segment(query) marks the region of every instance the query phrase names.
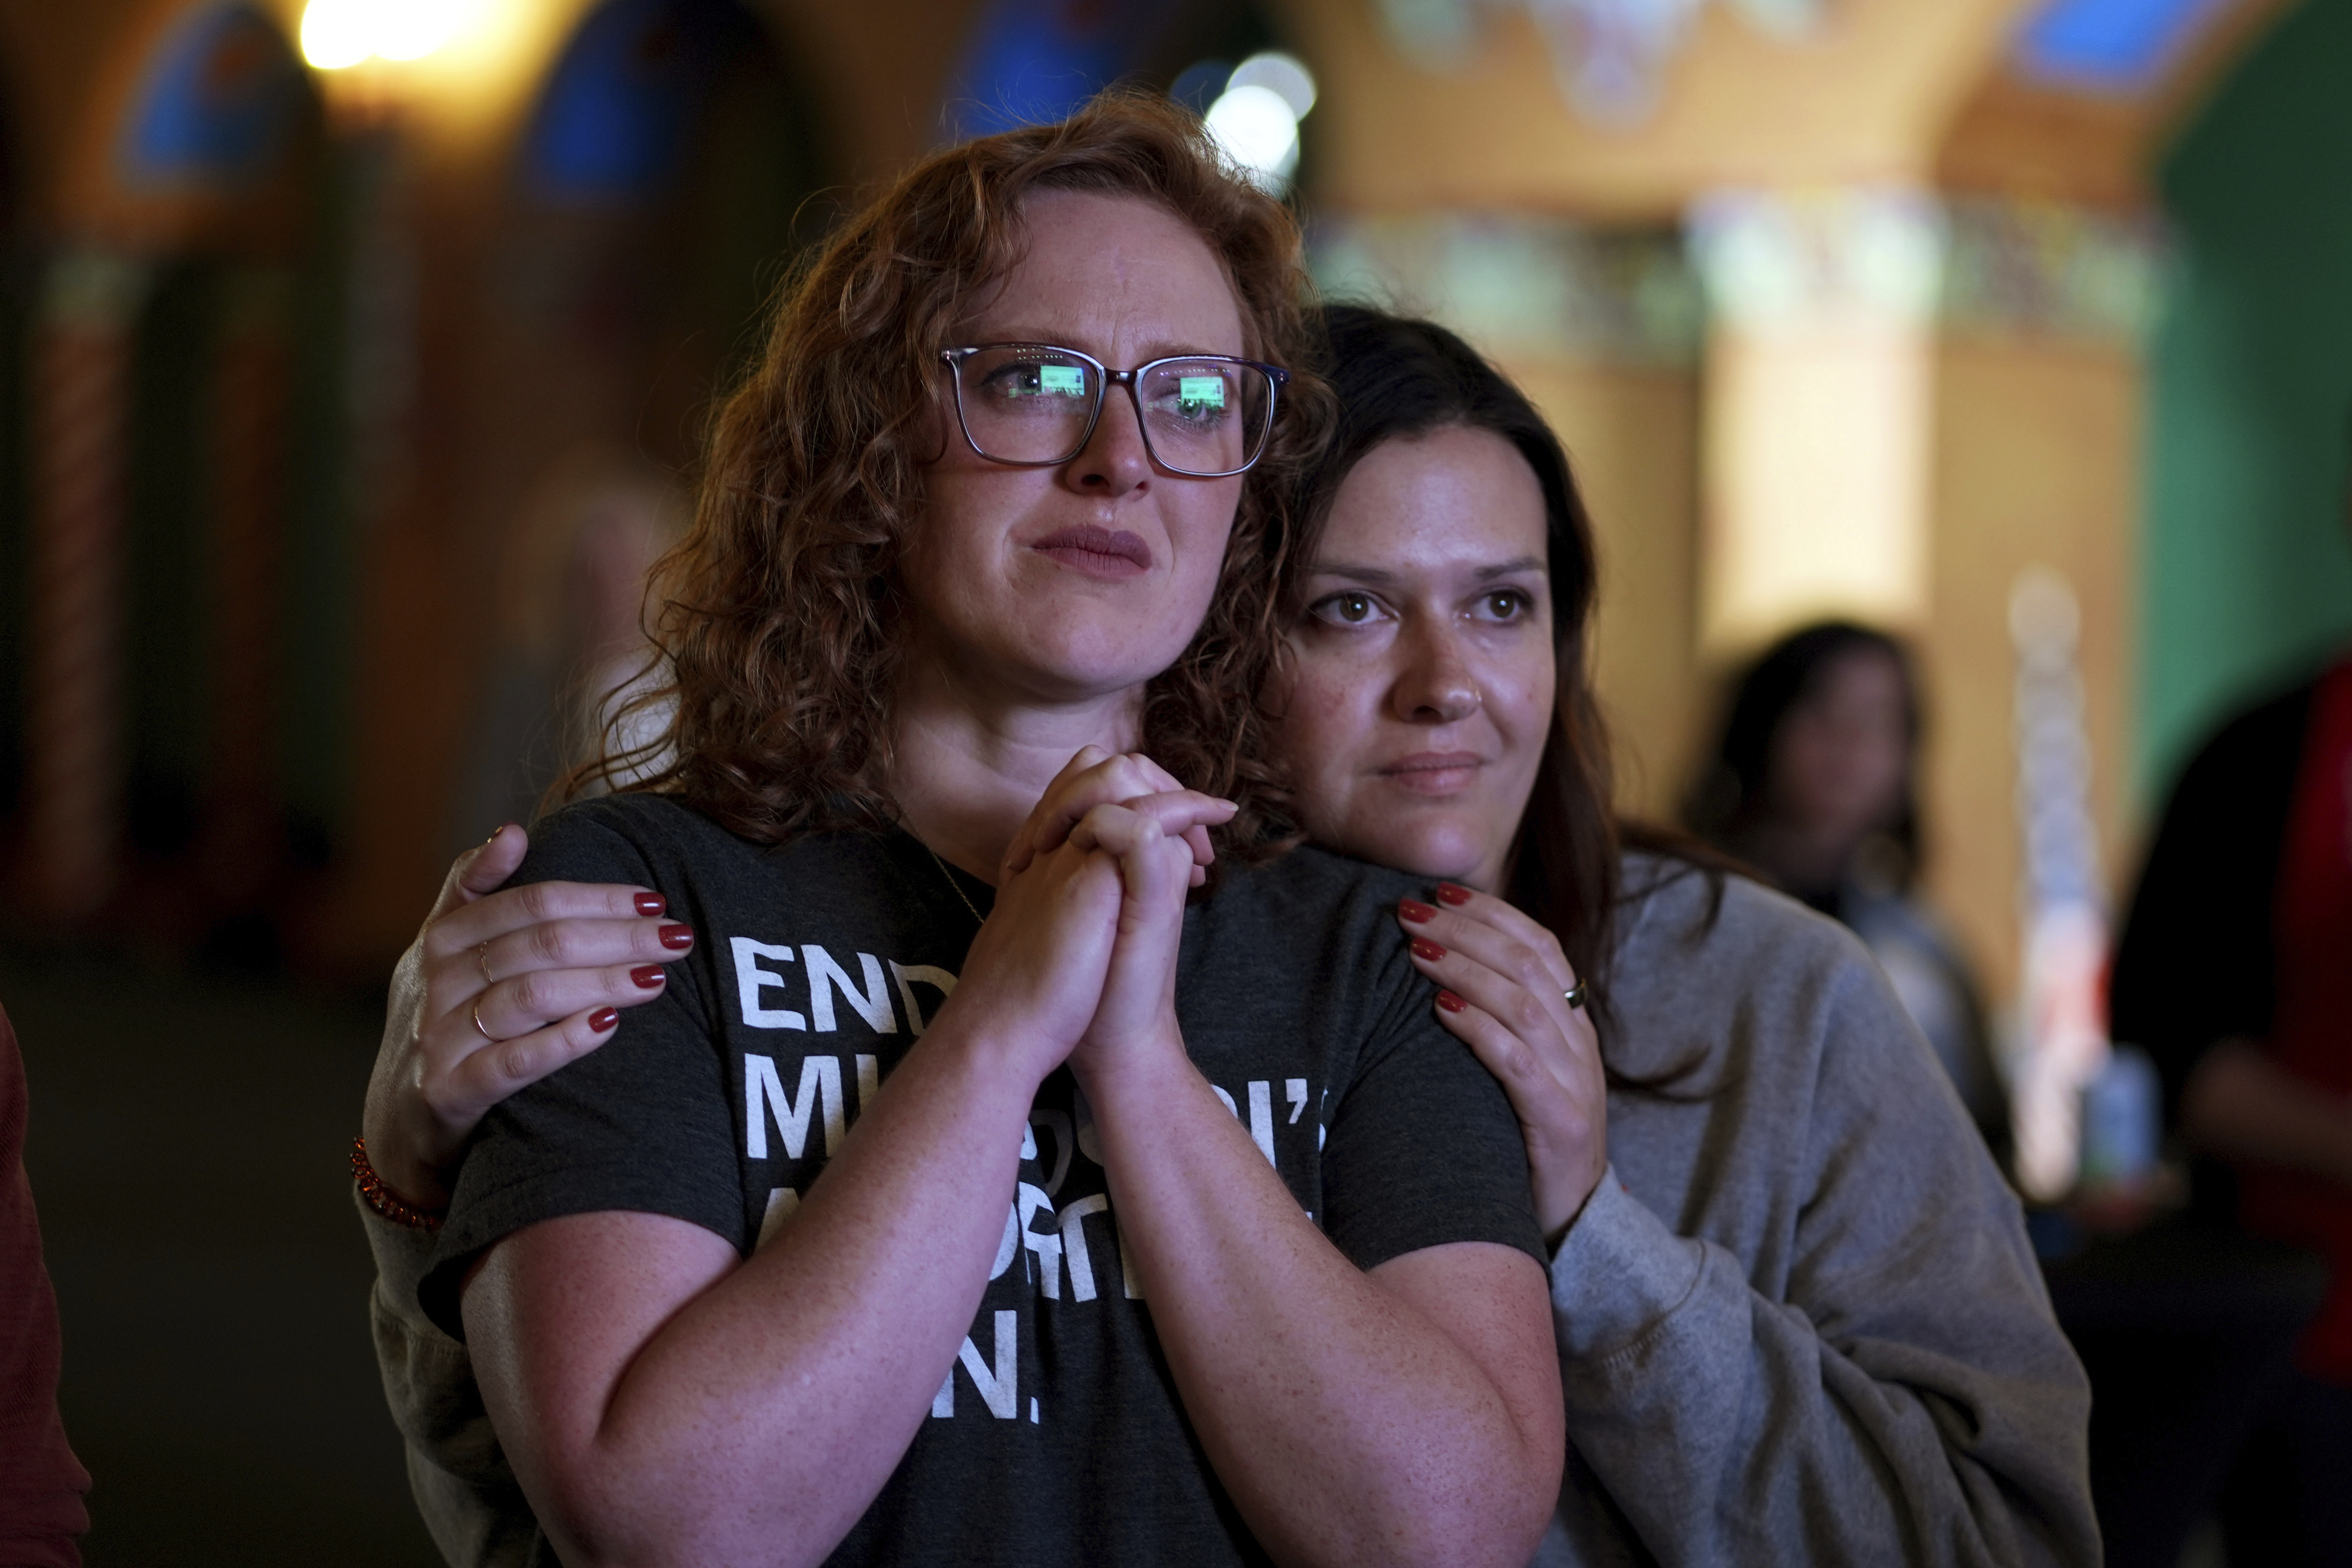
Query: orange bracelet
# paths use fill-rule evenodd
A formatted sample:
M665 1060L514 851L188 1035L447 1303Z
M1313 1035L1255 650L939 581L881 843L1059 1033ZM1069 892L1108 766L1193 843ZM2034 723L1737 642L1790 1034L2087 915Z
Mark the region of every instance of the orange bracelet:
M416 1229L435 1232L443 1225L446 1214L417 1209L394 1193L373 1168L366 1154L363 1136L354 1138L351 1159L352 1173L363 1201L375 1212L389 1221Z

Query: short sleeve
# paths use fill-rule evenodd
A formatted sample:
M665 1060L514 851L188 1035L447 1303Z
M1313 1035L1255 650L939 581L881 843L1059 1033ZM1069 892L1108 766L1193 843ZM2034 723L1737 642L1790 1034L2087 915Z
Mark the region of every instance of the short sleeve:
M624 1011L615 1034L604 1046L508 1099L487 1116L469 1148L433 1262L419 1289L419 1301L436 1326L462 1340L458 1292L470 1260L509 1234L541 1220L582 1213L628 1211L667 1215L701 1226L740 1248L744 1243L744 1203L716 1029L692 963L680 963L660 997ZM514 879L517 884L551 880L632 883L661 890L676 910L689 908L682 877L664 872L607 803L589 803L550 817L535 830L533 848Z
M1414 1250L1462 1241L1490 1241L1517 1248L1542 1264L1548 1260L1533 1210L1528 1166L1516 1118L1500 1086L1433 1016L1433 990L1409 970L1389 995L1380 1034L1336 1109L1323 1150L1326 1234L1353 1263L1364 1270Z

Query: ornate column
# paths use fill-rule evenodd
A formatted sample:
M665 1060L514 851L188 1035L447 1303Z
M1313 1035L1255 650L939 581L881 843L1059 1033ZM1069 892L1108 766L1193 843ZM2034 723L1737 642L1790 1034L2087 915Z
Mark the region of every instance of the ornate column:
M1911 630L1924 620L1927 597L1936 310L1941 277L1942 209L1925 193L1894 187L1717 194L1695 205L1690 239L1713 309L1704 409L1701 642L1717 656L1739 656L1801 620L1835 614Z
M284 618L280 590L287 485L286 398L289 370L286 327L290 282L276 269L249 267L225 279L210 437L214 497L210 547L212 716L203 837L203 872L208 893L231 912L248 906L263 893L276 856L278 725Z
M121 254L80 249L50 263L33 350L34 537L30 552L31 607L27 655L26 820L30 889L48 917L69 928L94 920L114 893L120 873L124 767L121 700L124 496L127 471L132 349L137 314L149 279L142 264Z

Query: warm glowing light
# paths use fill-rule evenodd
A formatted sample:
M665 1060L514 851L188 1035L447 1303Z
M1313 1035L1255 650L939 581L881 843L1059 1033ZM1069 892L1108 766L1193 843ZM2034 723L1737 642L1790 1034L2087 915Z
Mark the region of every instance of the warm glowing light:
M325 70L348 68L372 58L402 62L423 59L452 40L477 7L478 0L310 0L302 18L300 39L304 58L314 68Z
M313 68L324 70L342 69L362 63L373 54L376 6L370 0L310 0L301 20L299 41L304 58Z
M422 58L447 43L464 18L465 0L378 0L373 35L373 52L382 58L403 61Z

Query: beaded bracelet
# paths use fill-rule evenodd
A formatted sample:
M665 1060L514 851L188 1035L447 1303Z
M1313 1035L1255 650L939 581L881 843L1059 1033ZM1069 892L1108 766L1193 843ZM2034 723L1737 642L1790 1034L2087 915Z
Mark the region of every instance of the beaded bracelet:
M354 1138L351 1157L352 1173L363 1201L376 1213L394 1223L430 1232L441 1227L446 1215L420 1210L404 1201L391 1190L373 1168L366 1154L363 1136Z

